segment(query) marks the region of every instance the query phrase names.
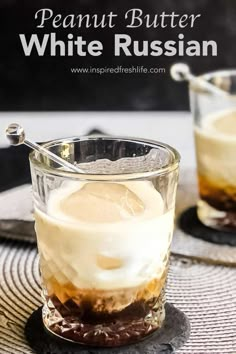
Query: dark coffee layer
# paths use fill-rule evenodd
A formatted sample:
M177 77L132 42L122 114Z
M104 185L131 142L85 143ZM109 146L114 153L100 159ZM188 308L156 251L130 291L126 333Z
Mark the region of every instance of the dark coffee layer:
M81 302L79 306L71 299L66 302L63 305L55 295L50 300L61 315L65 319L69 319L72 317L75 319L84 323L95 325L104 324L104 323L109 324L115 321L119 321L121 319L128 322L133 320L137 320L145 317L156 304L159 298L153 298L148 301L137 301L131 304L124 309L120 311L108 312L98 312L93 309L90 302Z
M44 321L49 330L62 337L82 344L101 346L115 346L127 344L135 342L161 326L165 316L164 305L164 289L158 298L155 297L148 301L138 301L133 303L121 311L114 311L113 313L103 312L97 312L87 303L82 303L78 305L71 299L62 304L56 296L53 296L48 299L48 306L45 312Z
M68 341L62 340L53 335L48 335L42 323L42 307L32 313L27 322L25 328L25 335L28 342L36 354L79 354L77 353L85 354L135 354L164 354L172 354L186 342L190 333L190 325L186 316L172 305L167 303L165 306L166 315L165 320L161 328L132 345L123 346L101 348L95 346L87 345L80 346L77 342L76 344Z
M72 301L83 312L92 311L96 313L114 313L127 308L130 304L142 301L146 303L154 298L158 298L164 285L165 285L167 273L167 264L165 269L164 269L162 274L146 283L136 287L105 290L93 288L89 289L77 288L72 282L60 283L54 275L48 278L43 277L43 283L46 296L52 299L57 299L62 305ZM46 273L45 269L47 266L46 261L43 267L41 262L42 275ZM166 261L168 261L168 255Z
M219 185L210 181L206 178L201 176L198 176L199 186L199 191L201 199L206 202L211 206L216 209L221 211L230 212L234 213L233 217L235 220L236 206L236 187L231 185L226 185L222 187L219 182Z

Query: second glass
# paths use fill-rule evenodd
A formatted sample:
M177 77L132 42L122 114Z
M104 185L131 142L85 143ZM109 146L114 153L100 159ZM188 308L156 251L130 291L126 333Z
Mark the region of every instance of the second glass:
M203 75L204 80L206 80L217 86L228 93L227 95L216 95L200 90L192 85L190 85L190 90L191 106L194 117L197 164L199 188L200 198L198 202L198 217L204 224L213 228L236 232L236 159L235 155L236 147L236 71L224 70Z
M43 320L47 329L54 334L68 340L88 345L111 347L135 342L162 326L165 316L165 288L171 239L173 231L175 200L178 176L179 155L174 149L164 144L148 141L110 137L90 137L53 141L45 145L47 149L83 169L85 173L79 174L63 170L37 152L33 152L30 157L35 210L36 229L42 278L44 307L43 312Z

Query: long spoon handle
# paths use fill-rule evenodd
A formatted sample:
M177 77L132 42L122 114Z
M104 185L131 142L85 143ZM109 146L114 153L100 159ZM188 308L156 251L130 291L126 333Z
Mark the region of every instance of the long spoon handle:
M183 81L194 82L199 88L204 89L213 94L221 96L229 96L228 92L223 90L218 87L207 81L202 77L198 77L192 74L188 65L183 63L178 63L173 65L172 64L170 71L171 77L176 81Z
M84 171L53 153L51 151L36 143L26 139L24 130L19 124L15 123L13 123L8 126L6 130L6 135L9 140L11 145L16 146L23 144L24 144L33 149L37 151L47 157L51 160L55 162L67 170L69 169L70 170L81 174L85 172Z
M31 148L46 156L56 163L67 169L71 170L78 173L84 173L82 170L70 163L53 153L47 149L46 149L38 144L25 139L24 142L24 144Z

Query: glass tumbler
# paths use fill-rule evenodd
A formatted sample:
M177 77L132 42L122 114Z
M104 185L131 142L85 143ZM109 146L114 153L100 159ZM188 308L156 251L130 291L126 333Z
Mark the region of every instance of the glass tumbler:
M43 302L43 321L47 330L58 336L71 341L92 346L110 347L134 343L161 326L165 318L165 287L171 239L173 230L175 201L178 178L179 156L178 152L169 146L161 143L130 138L91 136L93 137L73 138L52 141L44 145L49 150L83 170L81 174L65 170L37 152L32 152L30 157L35 213L35 224L40 260Z
M226 70L224 71L217 71L203 75L203 78L213 84L225 91L226 95L216 95L199 89L193 85L190 85L190 95L191 107L194 118L194 129L196 149L197 168L199 187L199 200L197 206L197 211L199 219L207 226L228 231L236 231L236 160L235 156L236 146L236 71Z

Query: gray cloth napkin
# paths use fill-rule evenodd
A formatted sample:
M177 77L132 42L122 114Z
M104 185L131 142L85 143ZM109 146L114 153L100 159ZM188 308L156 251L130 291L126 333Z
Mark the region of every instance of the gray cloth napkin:
M35 235L33 219L33 207L31 191L32 189L31 185L27 184L22 186L11 189L0 194L0 235L1 237L13 239L22 241L35 242Z

